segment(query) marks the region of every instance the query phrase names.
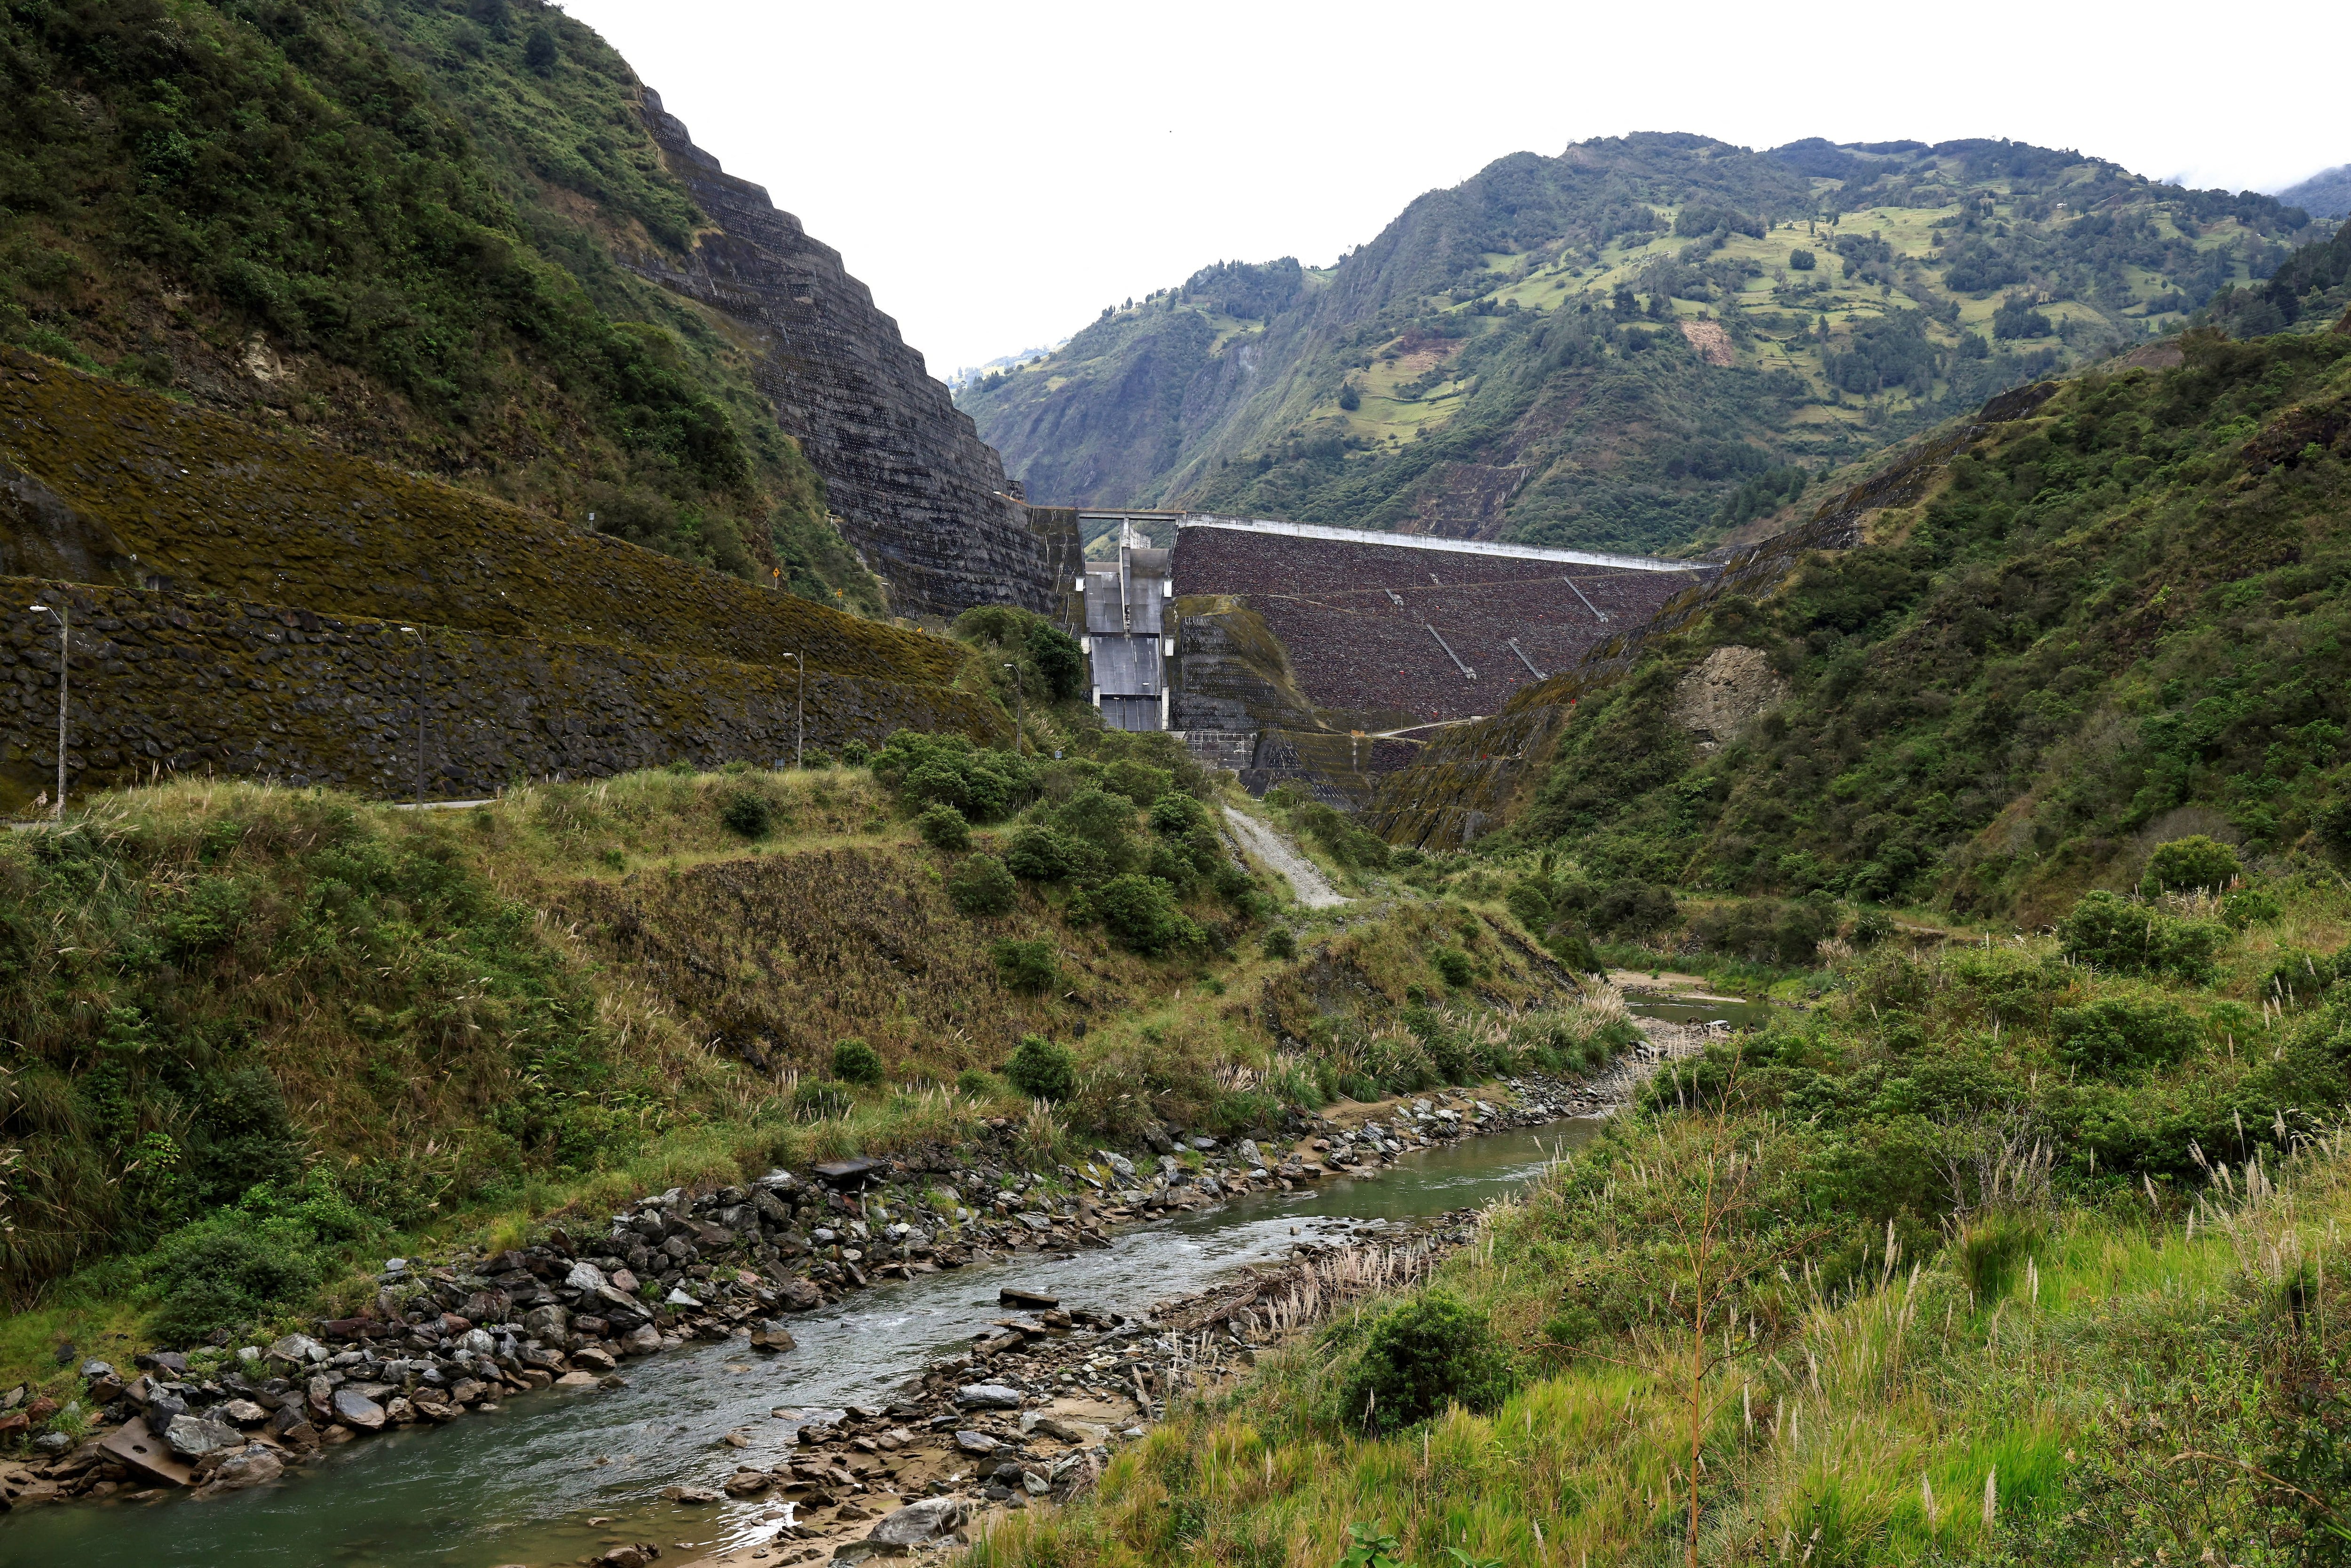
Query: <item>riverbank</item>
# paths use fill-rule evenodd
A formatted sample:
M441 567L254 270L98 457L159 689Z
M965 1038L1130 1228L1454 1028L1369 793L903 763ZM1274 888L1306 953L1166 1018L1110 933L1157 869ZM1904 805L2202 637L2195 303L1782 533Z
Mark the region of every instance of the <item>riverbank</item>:
M630 1208L594 1243L559 1230L531 1248L388 1268L368 1309L267 1345L152 1353L109 1402L121 1425L91 1432L68 1453L0 1479L19 1504L76 1496L156 1502L185 1485L212 1495L277 1481L287 1469L369 1434L392 1434L494 1414L532 1389L613 1387L623 1365L700 1342L740 1342L745 1355L768 1349L789 1360L793 1317L842 1301L870 1285L1021 1258L1066 1258L1154 1218L1180 1219L1241 1195L1305 1191L1320 1181L1360 1179L1413 1152L1596 1107L1610 1092L1606 1074L1585 1084L1538 1079L1372 1105L1345 1104L1299 1124L1280 1145L1156 1134L1168 1152L1097 1157L1049 1172L1024 1169L1004 1143L1017 1129L998 1126L996 1147L913 1152L893 1160L841 1162L702 1194L665 1193ZM977 1354L1005 1355L1029 1338L1011 1329L1016 1343ZM1098 1332L1132 1328L1114 1313ZM1145 1357L1146 1387L1164 1369Z

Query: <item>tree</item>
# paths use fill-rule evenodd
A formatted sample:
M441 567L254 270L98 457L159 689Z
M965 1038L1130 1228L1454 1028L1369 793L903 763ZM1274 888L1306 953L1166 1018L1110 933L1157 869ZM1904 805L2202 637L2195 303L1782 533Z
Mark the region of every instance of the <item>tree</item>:
M1029 656L1036 665L1051 698L1058 701L1074 698L1082 691L1084 681L1084 662L1081 648L1075 639L1040 619L1029 629L1025 641Z
M559 60L558 43L551 29L545 23L534 26L527 38L524 54L525 64L533 72L542 77L552 77Z
M1791 251L1788 263L1790 269L1797 271L1813 271L1817 266L1815 254L1809 249L1796 248Z
M1361 407L1361 396L1354 384L1351 382L1343 384L1337 397L1338 406L1343 411L1353 412Z
M2140 884L2141 894L2152 897L2166 893L2198 891L2217 894L2228 889L2241 873L2241 865L2233 848L2200 834L2164 842L2150 854Z

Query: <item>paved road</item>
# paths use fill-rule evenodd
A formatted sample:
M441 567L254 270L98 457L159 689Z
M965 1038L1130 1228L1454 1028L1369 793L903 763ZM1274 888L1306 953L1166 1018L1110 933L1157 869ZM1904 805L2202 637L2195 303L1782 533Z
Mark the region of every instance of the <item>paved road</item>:
M1333 907L1350 902L1336 892L1320 870L1268 825L1229 806L1223 809L1229 828L1248 852L1282 874L1291 883L1300 903L1311 909Z

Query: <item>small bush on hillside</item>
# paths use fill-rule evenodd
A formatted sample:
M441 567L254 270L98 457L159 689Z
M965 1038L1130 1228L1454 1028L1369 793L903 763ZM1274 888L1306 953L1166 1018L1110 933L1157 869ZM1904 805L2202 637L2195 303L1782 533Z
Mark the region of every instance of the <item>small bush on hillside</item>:
M1860 910L1854 918L1849 938L1855 946L1864 948L1870 947L1891 937L1896 929L1893 918L1883 910L1872 907Z
M1544 945L1565 967L1577 974L1593 974L1604 972L1605 967L1584 934L1566 926L1556 926L1543 936Z
M1134 808L1125 798L1105 790L1092 788L1081 790L1054 812L1052 826L1066 837L1092 846L1113 869L1123 869L1133 857Z
M1819 942L1835 933L1834 905L1823 898L1790 902L1767 899L1738 900L1708 910L1693 920L1693 934L1708 948L1751 961L1797 967L1813 963Z
M1391 858L1389 846L1383 840L1358 826L1350 817L1319 802L1304 800L1294 809L1293 819L1301 831L1314 838L1340 864L1367 870L1387 870Z
M969 856L948 876L946 886L949 899L959 911L969 916L993 916L1008 912L1015 904L1018 891L1016 882L1003 861L985 853Z
M862 740L852 738L844 742L840 750L840 758L844 766L854 768L865 767L872 756L871 747Z
M1474 972L1471 961L1467 954L1458 948L1445 947L1436 950L1431 956L1432 967L1447 986L1458 988L1468 986L1472 980Z
M1111 879L1092 894L1091 904L1092 913L1121 944L1140 954L1156 955L1176 946L1200 941L1200 928L1178 909L1173 889L1162 880L1129 873Z
M977 1068L967 1068L957 1073L956 1087L959 1092L977 1099L992 1099L1003 1091L1004 1084L996 1075Z
M872 762L876 778L912 804L945 803L956 807L971 821L987 821L1000 816L1034 788L1034 764L1019 753L978 748L964 737L901 731L892 736Z
M1041 993L1055 985L1058 972L1052 946L1049 942L1006 939L994 943L989 951L1002 984L1012 989Z
M969 849L971 839L968 821L955 806L942 802L928 807L917 820L917 827L924 840L935 848L959 853Z
M2262 983L2262 997L2286 1006L2306 1005L2319 998L2335 983L2341 972L2344 955L2328 956L2298 947L2281 948Z
M1147 807L1174 789L1176 780L1173 770L1155 767L1132 758L1122 758L1110 764L1104 772L1103 786L1109 791L1124 797L1136 807Z
M773 807L766 796L755 790L746 789L729 792L722 804L720 813L722 823L730 831L745 838L755 840L765 837L772 827Z
M319 1286L322 1274L308 1252L266 1235L241 1212L234 1211L221 1221L190 1228L161 1247L149 1273L165 1282L162 1305L150 1322L151 1331L166 1344L194 1344L218 1329L241 1327L269 1318L304 1300Z
M1505 902L1512 915L1530 932L1541 933L1548 927L1553 918L1553 905L1550 894L1540 879L1525 878L1512 883L1506 895Z
M881 1055L865 1040L856 1037L837 1041L832 1053L832 1072L834 1077L848 1083L862 1085L878 1085L883 1081L884 1068Z
M2054 1030L2060 1059L2093 1074L2161 1066L2180 1060L2195 1051L2199 1039L2198 1020L2184 1009L2171 1001L2143 1002L2109 998L2085 1007L2060 1009L2055 1014Z
M1286 926L1276 925L1266 932L1260 941L1261 951L1269 957L1282 960L1295 959L1298 949L1294 934Z
M1033 823L1021 827L1008 842L1004 857L1008 869L1023 879L1049 883L1069 880L1082 882L1095 880L1107 873L1106 858L1092 844L1070 837L1049 826Z
M2283 910L2278 900L2265 889L2252 886L2227 894L2220 901L2221 920L2234 929L2243 930L2254 925L2272 923L2282 917Z
M1070 1098L1076 1089L1075 1061L1069 1049L1032 1034L1024 1036L1014 1055L1003 1071L1003 1076L1022 1092L1033 1098L1057 1102Z
M1078 696L1084 687L1084 655L1077 640L1041 621L1031 626L1025 640L1028 651L1047 685L1048 694L1053 700L1065 701Z
M2108 892L2095 891L2084 895L2057 928L2064 953L2077 960L2110 968L2171 976L2199 983L2210 976L2215 956L2230 935L2219 923L2180 918Z
M2144 896L2154 897L2165 893L2204 892L2218 894L2229 888L2241 873L2241 865L2234 850L2204 835L2195 835L2161 844L2150 854L2138 888Z
M1456 1403L1473 1412L1491 1412L1508 1395L1511 1382L1508 1364L1485 1318L1447 1291L1434 1289L1384 1312L1370 1329L1360 1358L1343 1382L1340 1401L1341 1416L1350 1425L1374 1433L1394 1433L1434 1417Z
M1180 836L1194 829L1206 828L1214 832L1208 810L1197 800L1186 794L1171 789L1160 795L1149 806L1149 821L1154 830L1165 835Z

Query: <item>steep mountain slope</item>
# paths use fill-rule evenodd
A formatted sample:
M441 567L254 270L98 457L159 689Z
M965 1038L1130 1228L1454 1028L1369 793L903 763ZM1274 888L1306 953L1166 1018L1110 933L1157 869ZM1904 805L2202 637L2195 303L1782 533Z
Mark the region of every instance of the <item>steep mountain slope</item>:
M2316 217L2339 220L2351 215L2351 162L2325 170L2278 193L2280 202L2301 206Z
M1001 497L1001 468L837 258L685 141L620 57L588 28L535 0L330 0L325 5L46 0L0 17L0 339L512 500L743 577L872 611L881 594L827 516L838 512L880 565L902 539L936 554L943 531L975 540L973 578L945 604L1020 597L1037 567L1024 518ZM718 269L756 298L752 309L705 287L668 287ZM906 572L905 607L941 608L918 573Z
M2344 580L2351 571L2351 329L2331 331L2233 343L2209 330L2189 334L2176 369L2095 371L2051 389L2045 403L1966 429L1926 472L1931 493L1875 512L1859 548L1783 554L1771 581L1732 586L1631 652L1529 692L1497 726L1535 735L1532 789L1510 830L1517 839L1557 846L1602 883L1630 877L1704 889L1904 902L1933 898L1969 910L2040 922L2085 887L2130 882L2153 842L2202 831L2284 863L2351 855ZM1384 804L1402 835L1441 807L1445 779L1409 769L1392 779ZM1452 749L1506 751L1499 728ZM1546 708L1556 727L1528 727Z
M1218 267L1089 326L1057 354L970 387L962 401L1040 500L1163 502L1322 522L1611 548L1668 549L1780 508L1821 472L1980 402L1991 392L2179 323L2225 283L2267 277L2310 220L2270 198L2160 186L2096 160L2006 142L1794 144L1764 154L1688 135L1647 134L1502 159L1458 188L1430 193L1329 272Z

